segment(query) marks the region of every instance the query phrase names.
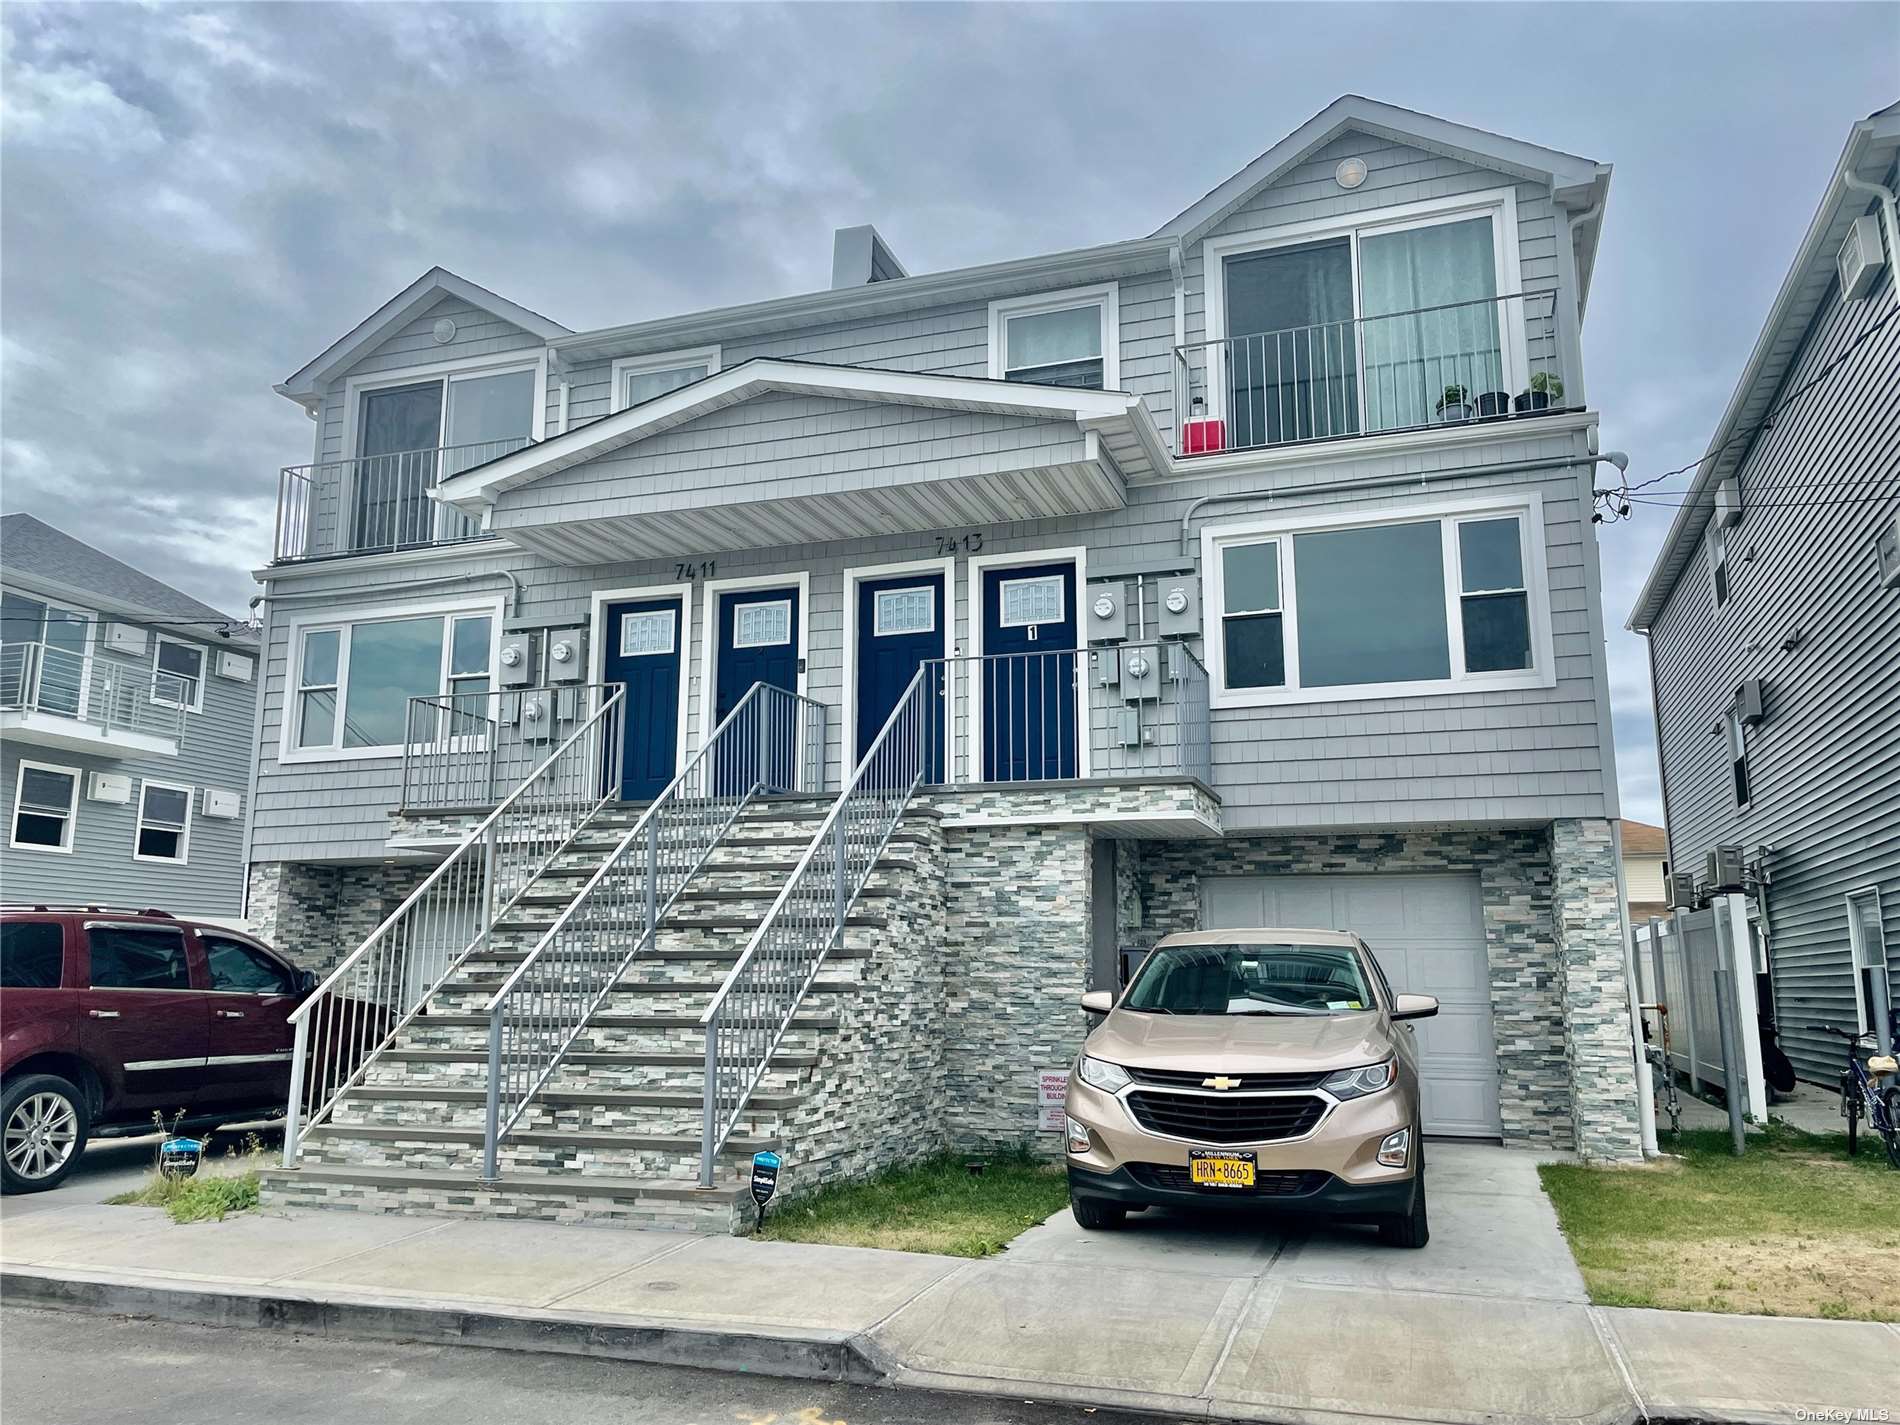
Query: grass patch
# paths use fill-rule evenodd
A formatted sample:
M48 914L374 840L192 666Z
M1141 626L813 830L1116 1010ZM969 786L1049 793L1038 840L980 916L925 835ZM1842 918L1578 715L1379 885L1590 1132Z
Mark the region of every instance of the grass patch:
M108 1199L110 1204L164 1207L174 1222L182 1224L213 1220L222 1221L228 1214L255 1208L259 1201L259 1178L253 1168L237 1174L216 1174L186 1178L166 1178L155 1172L143 1188Z
M979 1154L946 1154L888 1170L866 1181L834 1186L768 1211L762 1237L767 1240L813 1242L976 1258L995 1254L1018 1235L1068 1204L1065 1170L1015 1149ZM966 1165L977 1158L985 1164L982 1176L972 1176Z
M1900 1321L1900 1275L1892 1270L1900 1250L1900 1217L1891 1208L1900 1176L1887 1167L1876 1143L1849 1160L1839 1135L1811 1135L1777 1124L1749 1135L1746 1155L1735 1158L1726 1130L1697 1130L1663 1138L1664 1160L1640 1167L1542 1165L1538 1171L1596 1304L1737 1313Z

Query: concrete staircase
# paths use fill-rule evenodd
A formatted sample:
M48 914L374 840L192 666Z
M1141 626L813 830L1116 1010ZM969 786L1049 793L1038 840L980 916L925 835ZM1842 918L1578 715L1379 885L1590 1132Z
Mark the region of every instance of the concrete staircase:
M580 890L637 815L638 808L606 808L497 926L488 948L468 958L321 1124L307 1132L298 1166L263 1174L270 1202L363 1210L613 1222L716 1232L743 1231L754 1216L746 1182L752 1153L789 1142L820 1143L839 1065L860 1049L862 1034L841 1050L839 1027L863 1019L856 1002L893 935L914 935L913 920L941 906L941 838L930 815L907 816L851 912L844 945L831 953L720 1159L714 1188L698 1186L704 1039L697 1019L742 952L826 813L830 798L769 798L749 806L663 920L654 944L634 963L583 1031L551 1081L500 1144L498 1180L481 1181L488 1022L480 1009Z

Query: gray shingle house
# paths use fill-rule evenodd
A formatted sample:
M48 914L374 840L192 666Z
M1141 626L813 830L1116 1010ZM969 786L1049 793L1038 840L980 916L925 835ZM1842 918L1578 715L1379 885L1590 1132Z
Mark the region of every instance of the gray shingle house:
M6 827L0 877L7 902L77 902L161 908L175 913L237 919L244 894L244 827L258 690L256 640L243 624L26 513L0 517L0 816Z
M1698 873L1716 846L1741 847L1752 902L1758 969L1769 971L1781 1045L1802 1077L1829 1086L1838 1080L1843 1046L1808 1025L1872 1028L1868 967L1900 964L1900 298L1896 298L1894 188L1900 187L1900 104L1855 124L1728 405L1628 622L1648 638L1672 867Z
M744 1154L776 1144L794 1188L950 1143L1059 1142L1058 1086L1086 1028L1075 1000L1172 929L1260 923L1353 927L1369 937L1395 984L1440 996L1445 1012L1423 1027L1428 1130L1630 1158L1640 1153L1615 844L1616 796L1591 495L1598 420L1587 404L1580 335L1610 170L1595 161L1346 96L1146 237L970 269L912 276L874 229L838 233L831 290L633 324L572 330L437 268L278 387L316 422L312 463L283 472L278 548L266 569L266 684L250 852L250 913L289 951L338 969L306 1020L313 1062L275 1193L303 1200L732 1224Z

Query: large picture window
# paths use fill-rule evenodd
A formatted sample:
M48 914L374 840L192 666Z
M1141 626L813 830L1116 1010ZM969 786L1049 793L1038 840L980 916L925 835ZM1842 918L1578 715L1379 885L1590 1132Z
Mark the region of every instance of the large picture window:
M287 754L396 752L413 736L408 724L410 698L453 695L457 712L472 715L491 688L494 617L489 610L368 619L346 624L303 627L292 663L298 674ZM439 727L412 733L418 738L438 736Z
M1210 649L1220 706L1447 691L1473 686L1536 686L1548 680L1549 654L1539 654L1538 615L1542 600L1528 538L1538 506L1520 508L1370 517L1304 526L1293 520L1211 529L1204 533L1205 581L1211 596Z
M998 379L1044 385L1099 389L1118 389L1118 299L1115 284L996 301L990 304L990 375Z

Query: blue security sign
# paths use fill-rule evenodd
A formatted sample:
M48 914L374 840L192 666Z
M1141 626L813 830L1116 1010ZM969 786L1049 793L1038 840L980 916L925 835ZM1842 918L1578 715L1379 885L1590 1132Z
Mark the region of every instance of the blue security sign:
M178 1178L190 1177L195 1174L202 1160L204 1146L202 1140L187 1138L169 1138L160 1145L159 1166L162 1176Z
M752 1164L751 1193L762 1210L775 1193L781 1162L779 1155L770 1151L762 1151L754 1155Z

